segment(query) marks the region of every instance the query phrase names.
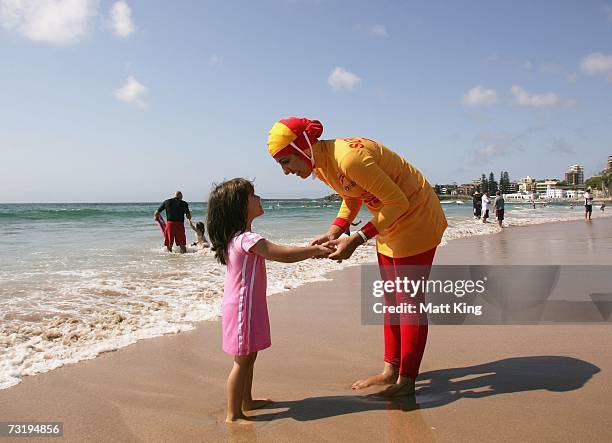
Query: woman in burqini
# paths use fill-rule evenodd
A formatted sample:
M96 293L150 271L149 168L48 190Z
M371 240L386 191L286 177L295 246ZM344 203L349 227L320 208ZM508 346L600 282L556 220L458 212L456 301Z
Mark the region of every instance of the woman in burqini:
M378 142L362 137L318 140L324 130L320 121L291 117L280 120L269 131L268 150L286 175L294 174L303 179L314 176L332 188L343 200L336 218L332 222L327 232L313 240L310 244L324 244L336 250L328 258L338 260L348 259L357 247L376 237L377 256L382 279L395 281L397 277L416 280L428 277L437 247L447 226L446 218L435 192L422 173L399 155ZM387 396L414 395L415 382L424 352L428 333L427 316L418 314L391 314L386 310L384 321L384 367L381 373L357 381L352 385L352 389L361 389L374 385L390 385L380 393ZM371 220L350 236L340 237L357 215L364 203L372 216ZM402 292L387 292L384 298L387 306L405 302L417 305L424 300L422 291L413 298Z

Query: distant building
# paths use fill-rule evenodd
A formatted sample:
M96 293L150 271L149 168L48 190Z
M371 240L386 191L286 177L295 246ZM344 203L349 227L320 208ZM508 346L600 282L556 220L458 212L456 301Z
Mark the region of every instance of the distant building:
M530 193L519 192L517 193L512 193L504 194L504 199L508 200L509 201L528 201L532 199L532 194Z
M510 193L515 193L519 191L519 186L517 182L510 182L509 184L508 182L507 192Z
M541 180L536 182L535 187L536 192L540 194L547 194L548 189L551 188L555 189L559 182L559 180L555 179L544 179L546 180Z
M568 171L565 174L565 182L569 185L584 185L584 166L576 164L569 167Z
M529 176L525 177L527 178L518 179L518 190L523 193L529 193L535 190L535 179Z
M565 189L566 197L566 198L570 199L574 199L582 197L584 195L584 191L580 190L571 189L567 189L566 191Z
M454 184L447 184L439 185L440 189L440 193L443 195L458 195L457 188L458 187L456 183L452 183Z
M469 183L467 184L463 184L459 185L456 189L458 195L472 195L476 189L476 185Z
M566 198L566 190L558 188L548 185L547 189L546 190L546 198L553 199L562 199Z

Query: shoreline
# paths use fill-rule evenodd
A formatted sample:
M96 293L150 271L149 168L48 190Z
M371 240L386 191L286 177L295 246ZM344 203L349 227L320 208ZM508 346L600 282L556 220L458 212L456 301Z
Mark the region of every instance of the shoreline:
M219 322L220 316L199 320L192 320L187 323L174 325L164 332L156 334L146 334L141 338L132 338L120 337L91 344L101 350L95 355L88 353L84 358L60 363L59 365L32 375L20 375L20 381L9 386L1 388L0 392L18 386L26 377L32 377L51 372L67 365L75 365L86 361L93 360L106 353L111 353L131 346L142 341L186 332L198 328L203 322ZM499 230L494 219L489 223L496 231L477 233L447 240L446 244L439 246L436 258L436 264L442 264L438 262L441 251L450 245L460 241L481 238L495 237L505 232L511 231L515 228L534 228L540 226L567 225L588 223L583 219L547 221L540 223L532 223L527 225L509 226ZM298 286L282 289L277 288L268 294L269 297L284 294L300 288L307 287L315 283L333 280L337 272L341 274L344 270L357 267L366 264L376 264L375 260L358 263L351 263L347 260L341 269L330 270L320 275L314 280L303 281ZM594 218L590 223L595 222L599 219L608 220L608 216ZM476 220L469 220L476 224L481 224ZM471 259L477 259L474 255ZM374 248L371 243L370 248Z
M269 396L280 402L256 413L258 421L241 429L223 424L225 403L224 385L232 358L222 353L220 322L202 321L192 331L157 337L87 360L24 379L19 385L0 391L0 414L6 420L64 421L64 438L70 441L101 438L126 441L161 440L251 441L257 439L285 440L328 439L455 440L459 434L462 439L527 438L604 440L607 435L606 418L612 411L612 355L605 352L612 334L608 325L470 326L432 326L419 381L426 389L411 402L373 401L350 389L350 384L357 378L380 371L382 363L382 327L360 325L359 288L359 268L355 266L325 275L332 280L311 283L292 290L289 297L273 296L269 300L273 347L261 353L256 366L254 393ZM503 243L515 244L524 257L541 263L542 254L550 254L549 260L567 261L566 252L580 253L584 262L598 263L612 256L612 220L603 220L550 223L488 235L458 239L439 249L435 264L464 263L472 258L485 262L510 263L517 258L513 247L501 250ZM549 232L550 242L526 251L522 250L538 232ZM476 413L482 423L500 423L506 425L482 427L473 422ZM456 380L466 389L457 391Z

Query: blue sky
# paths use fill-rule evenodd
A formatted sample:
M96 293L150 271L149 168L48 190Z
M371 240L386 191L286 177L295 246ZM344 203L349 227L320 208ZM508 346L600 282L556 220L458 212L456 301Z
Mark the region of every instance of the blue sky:
M569 165L583 163L588 177L602 168L612 148L612 1L516 1L510 2L275 0L254 1L52 0L0 0L0 152L3 167L0 182L0 202L159 201L180 188L188 201L203 201L215 181L240 176L254 179L258 193L267 198L317 197L331 192L322 183L285 176L266 151L267 131L278 118L294 115L322 120L325 138L363 136L377 140L396 151L425 173L431 183L468 182L484 173L508 170L512 180L529 175L539 178L561 177Z

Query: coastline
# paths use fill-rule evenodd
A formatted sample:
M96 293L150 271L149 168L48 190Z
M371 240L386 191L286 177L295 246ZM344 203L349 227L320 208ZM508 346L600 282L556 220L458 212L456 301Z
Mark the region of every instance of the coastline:
M72 237L72 243L59 254L46 243L48 238L55 239L56 213L68 215L69 225L84 233L82 223L91 217L128 212L136 216L144 216L141 203L127 207L123 205L100 208L81 207L40 209L28 207L22 215L42 221L50 217L54 221L37 236L28 236L20 251L14 246L21 242L9 241L3 251L7 266L0 273L0 304L6 311L1 329L4 336L0 341L8 350L0 364L0 389L9 388L21 382L22 377L44 373L67 364L74 364L130 345L140 340L193 329L201 321L215 320L220 313L223 268L207 259L205 251L194 251L198 257L167 256L164 248L141 248L157 241L157 230L149 232L149 217L117 230L105 230L93 244L89 235ZM316 281L325 281L328 272L377 260L374 247L371 241L368 247L359 248L350 260L339 265L328 261L307 261L291 267L284 267L277 263L269 263L268 295L285 291ZM501 231L494 222L483 224L473 220L466 206L458 213L453 205L448 211L449 228L444 235L441 246L459 238L496 234ZM509 211L507 227L530 226L536 224L583 219L579 209L567 212L557 208L552 211ZM290 227L283 223L288 217L274 214L261 228L270 235ZM303 205L287 208L312 221L327 219L316 209L302 210ZM287 244L302 244L311 237L304 230L291 234ZM11 256L21 253L22 248L31 252L14 261ZM25 295L15 304L10 302L15 293ZM107 226L117 226L109 216ZM127 236L132 243L118 240ZM611 216L597 213L596 218ZM140 232L139 236L131 236L132 231ZM38 306L32 315L30 306ZM85 242L90 246L85 249L80 246ZM203 261L206 269L202 274Z
M325 275L331 280L307 284L288 293L268 297L273 346L260 354L254 380L255 393L281 401L272 408L255 412L259 419L252 425L238 428L224 425L225 381L232 359L221 351L220 322L202 322L192 331L144 340L117 351L25 379L20 384L0 392L0 415L7 421L64 421L64 440L73 441L88 439L122 440L275 440L300 439L407 440L534 439L606 439L606 418L612 411L608 399L612 393L612 356L605 352L612 334L608 325L524 326L432 326L419 380L432 385L409 403L374 401L350 390L350 384L357 378L380 371L382 363L382 327L360 325L359 267L353 266ZM579 220L504 229L496 235L482 235L453 240L438 250L435 264L480 263L494 264L563 263L601 264L612 258L612 219L603 218L589 223ZM453 381L467 376L467 392L456 392ZM486 382L470 384L469 379L488 373ZM500 423L500 426L480 426L476 423ZM534 241L545 234L545 241ZM571 386L578 379L580 386Z

